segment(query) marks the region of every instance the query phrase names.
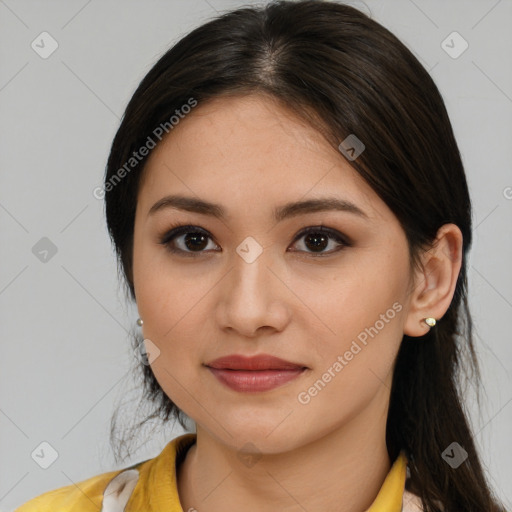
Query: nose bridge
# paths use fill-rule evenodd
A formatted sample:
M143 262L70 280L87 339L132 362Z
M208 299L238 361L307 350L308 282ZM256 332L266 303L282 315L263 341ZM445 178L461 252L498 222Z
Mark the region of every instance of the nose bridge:
M245 297L238 297L247 300L246 295L250 298L261 300L266 294L272 287L269 282L271 274L267 267L272 265L271 258L272 256L270 248L265 248L254 238L250 236L245 239L237 246L234 257L233 285L235 294L240 294Z
M229 326L238 331L250 336L261 326L269 326L279 330L283 328L286 318L285 313L286 309L280 301L284 298L278 288L282 285L269 268L274 267L272 250L263 248L255 239L248 237L236 248L236 252L233 256L233 266L228 287L223 298L224 309L223 314L225 327Z

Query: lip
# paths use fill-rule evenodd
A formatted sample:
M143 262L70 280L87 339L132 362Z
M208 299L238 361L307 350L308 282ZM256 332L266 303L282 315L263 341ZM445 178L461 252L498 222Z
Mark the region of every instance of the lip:
M308 368L301 364L288 361L266 354L249 357L233 354L228 356L217 359L205 365L220 382L232 389L239 392L259 392L271 390L284 384L298 377Z
M236 354L232 354L227 356L216 359L212 362L206 363L206 366L218 369L241 370L295 370L305 368L305 365L284 360L268 354L262 354L254 356L244 356Z

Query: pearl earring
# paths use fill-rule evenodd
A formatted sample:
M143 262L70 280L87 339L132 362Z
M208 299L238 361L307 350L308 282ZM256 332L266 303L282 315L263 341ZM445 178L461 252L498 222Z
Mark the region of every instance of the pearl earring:
M140 318L138 318L136 322L138 326L142 326L143 324L143 320Z
M428 326L432 327L436 325L436 319L431 317L427 317L429 318L425 318L424 321Z

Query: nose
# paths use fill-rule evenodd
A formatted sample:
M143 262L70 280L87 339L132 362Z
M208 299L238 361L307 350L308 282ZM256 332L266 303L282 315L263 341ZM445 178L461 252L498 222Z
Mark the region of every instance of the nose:
M217 304L217 318L221 329L236 331L239 335L249 338L253 338L261 335L262 331L277 332L283 331L290 320L290 300L294 295L286 286L279 270L279 265L274 261L270 250L265 250L255 259L245 258L237 253L233 259L233 267L225 278L221 288L221 297Z

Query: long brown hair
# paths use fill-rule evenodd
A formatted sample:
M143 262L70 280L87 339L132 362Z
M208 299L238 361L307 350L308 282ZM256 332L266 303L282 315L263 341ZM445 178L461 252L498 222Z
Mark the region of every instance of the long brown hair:
M467 256L471 243L471 204L463 166L446 108L435 83L413 54L388 30L357 9L331 1L274 1L263 7L246 7L221 15L190 32L163 55L142 80L127 107L110 152L105 175L106 219L131 300L135 300L132 273L133 230L138 187L146 158L127 171L126 163L159 127L167 123L174 112L193 98L199 105L219 95L265 93L316 127L335 148L352 133L365 143L365 151L351 164L395 214L407 236L411 262L417 265L419 254L433 242L438 229L445 223L456 223L463 235L463 260L451 306L438 324L419 340L404 335L395 365L387 425L387 448L393 460L402 449L410 461L409 489L421 497L425 511L473 512L502 510L487 484L463 407L460 388L461 356L467 354L466 367L479 380L478 366L473 343L471 318L467 298ZM150 419L177 419L184 426L186 417L162 390L148 365L141 364L145 402L154 404L154 411L135 427L135 431ZM469 456L456 470L446 463L441 454L456 440ZM126 440L116 441L116 414L111 425L111 445L119 448ZM115 176L124 165L122 179L114 181Z

